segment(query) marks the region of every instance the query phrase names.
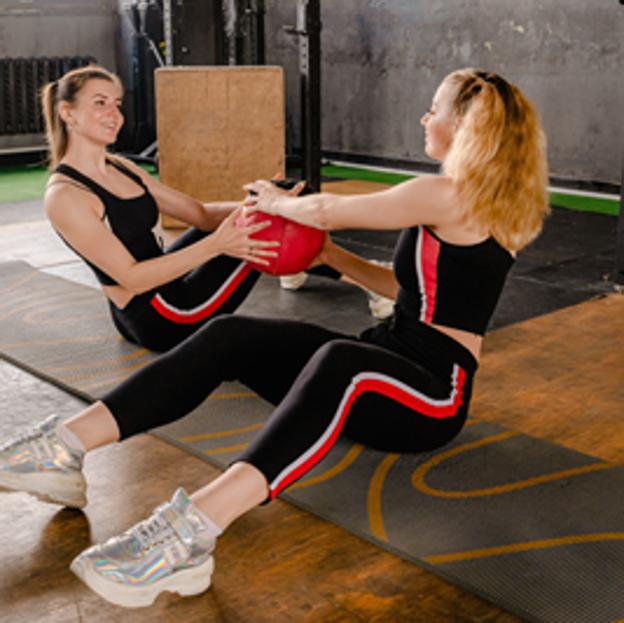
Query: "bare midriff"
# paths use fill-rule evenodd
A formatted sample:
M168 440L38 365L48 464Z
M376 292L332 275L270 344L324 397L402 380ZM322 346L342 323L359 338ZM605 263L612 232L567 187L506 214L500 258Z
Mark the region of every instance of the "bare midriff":
M480 355L483 337L477 334L462 330L432 323L428 326L430 326L447 335L469 350L478 362Z

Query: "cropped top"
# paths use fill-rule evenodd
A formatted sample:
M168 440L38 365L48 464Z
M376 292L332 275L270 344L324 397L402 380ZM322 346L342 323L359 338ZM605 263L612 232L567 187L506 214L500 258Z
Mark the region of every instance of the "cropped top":
M145 191L138 196L125 199L115 195L91 179L67 164L59 164L53 172L63 174L91 190L102 202L104 209L103 217L112 231L136 260L141 261L157 257L164 253L152 230L158 222L158 210L155 200L140 177L116 161L108 161L111 165L138 184ZM118 285L114 279L100 269L79 253L61 236L64 242L85 261L93 271L98 281L103 285Z
M474 245L460 245L444 242L427 226L415 226L401 232L394 254L394 269L400 286L395 308L395 315L402 324L417 321L437 324L483 335L493 314L508 273L514 262L514 257L492 237Z

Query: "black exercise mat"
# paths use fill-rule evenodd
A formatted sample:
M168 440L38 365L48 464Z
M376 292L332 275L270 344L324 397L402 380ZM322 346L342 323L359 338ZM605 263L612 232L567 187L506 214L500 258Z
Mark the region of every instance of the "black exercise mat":
M282 497L453 582L530 621L572 623L611 623L624 618L624 499L624 468L483 421L467 426L457 439L437 452L414 455L383 454L341 439L327 457ZM0 263L0 350L5 358L81 397L95 398L155 355L124 342L114 332L103 298L98 292L36 271L22 262ZM221 467L231 461L249 441L271 411L269 406L239 384L226 384L188 417L155 432L161 437Z

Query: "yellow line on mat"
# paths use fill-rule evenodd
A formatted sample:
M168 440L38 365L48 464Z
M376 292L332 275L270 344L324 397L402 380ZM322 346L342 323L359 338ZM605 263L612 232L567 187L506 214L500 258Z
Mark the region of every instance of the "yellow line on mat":
M0 292L4 292L12 290L26 283L34 278L39 273L35 271L34 272L18 278L14 281L12 281L4 287L0 288Z
M422 559L429 564L441 564L523 552L534 550L595 542L624 540L624 533L610 532L592 534L571 536L520 543L448 554L427 556Z
M265 423L257 423L249 426L229 430L182 437L178 438L178 441L185 443L189 443L201 441L226 437L244 433L260 429ZM209 449L207 452L211 452Z
M214 455L225 454L244 450L248 445L248 443L240 444L218 448L206 450L205 449L204 453L211 456Z
M71 366L67 366L48 368L46 369L46 373L66 371L74 372L77 368L81 369L90 368L100 368L104 367L104 372L109 371L112 363L113 369L117 369L117 363L134 360L150 353L151 352L144 348L140 348L132 352L122 355L118 355L112 358L106 359L96 360L89 363L82 363Z
M76 374L72 376L67 376L59 375L58 379L66 383L78 383L83 380L87 380L96 377L96 384L91 384L88 386L95 386L104 382L114 380L125 371L130 371L144 366L150 362L145 361L141 361L130 365L117 367L115 370L108 371L113 373L113 375L102 379L97 379L97 375L107 372L106 370L96 370L88 372L84 374ZM84 387L79 387L79 389L84 389ZM46 372L45 368L43 371Z
M215 400L230 399L256 396L255 392L247 391L242 392L236 392L215 394L211 395L208 399Z
M370 529L373 535L381 540L385 541L389 540L384 526L381 505L381 494L385 477L392 466L401 455L397 453L389 453L382 461L375 471L370 481L367 503Z
M412 484L418 490L430 496L444 498L463 499L496 495L510 492L565 478L613 468L615 465L604 463L596 463L584 466L573 468L502 485L478 489L462 491L445 491L431 487L425 482L425 478L432 468L450 458L480 447L508 439L521 434L513 431L508 431L502 433L464 444L438 454L428 461L419 466L412 475Z
M335 466L314 477L298 482L289 488L292 490L312 486L330 479L336 476L347 469L357 458L363 450L363 446L360 444L354 444L340 461Z
M119 335L109 334L111 335L91 336L82 336L74 338L65 338L49 340L38 340L9 343L0 343L0 347L5 348L23 348L28 347L37 348L41 346L52 345L79 344L83 343L88 344L92 342L103 342L120 341L125 339Z

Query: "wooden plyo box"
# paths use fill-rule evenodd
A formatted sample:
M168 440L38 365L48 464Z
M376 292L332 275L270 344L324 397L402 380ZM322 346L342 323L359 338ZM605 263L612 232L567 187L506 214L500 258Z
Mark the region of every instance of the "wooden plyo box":
M277 173L284 174L285 158L284 81L282 67L258 66L230 67L215 66L162 67L156 71L155 83L160 180L165 184L194 197L203 202L240 200L244 198L243 184L260 178L270 179ZM183 225L171 217L164 216L162 226L173 227Z

